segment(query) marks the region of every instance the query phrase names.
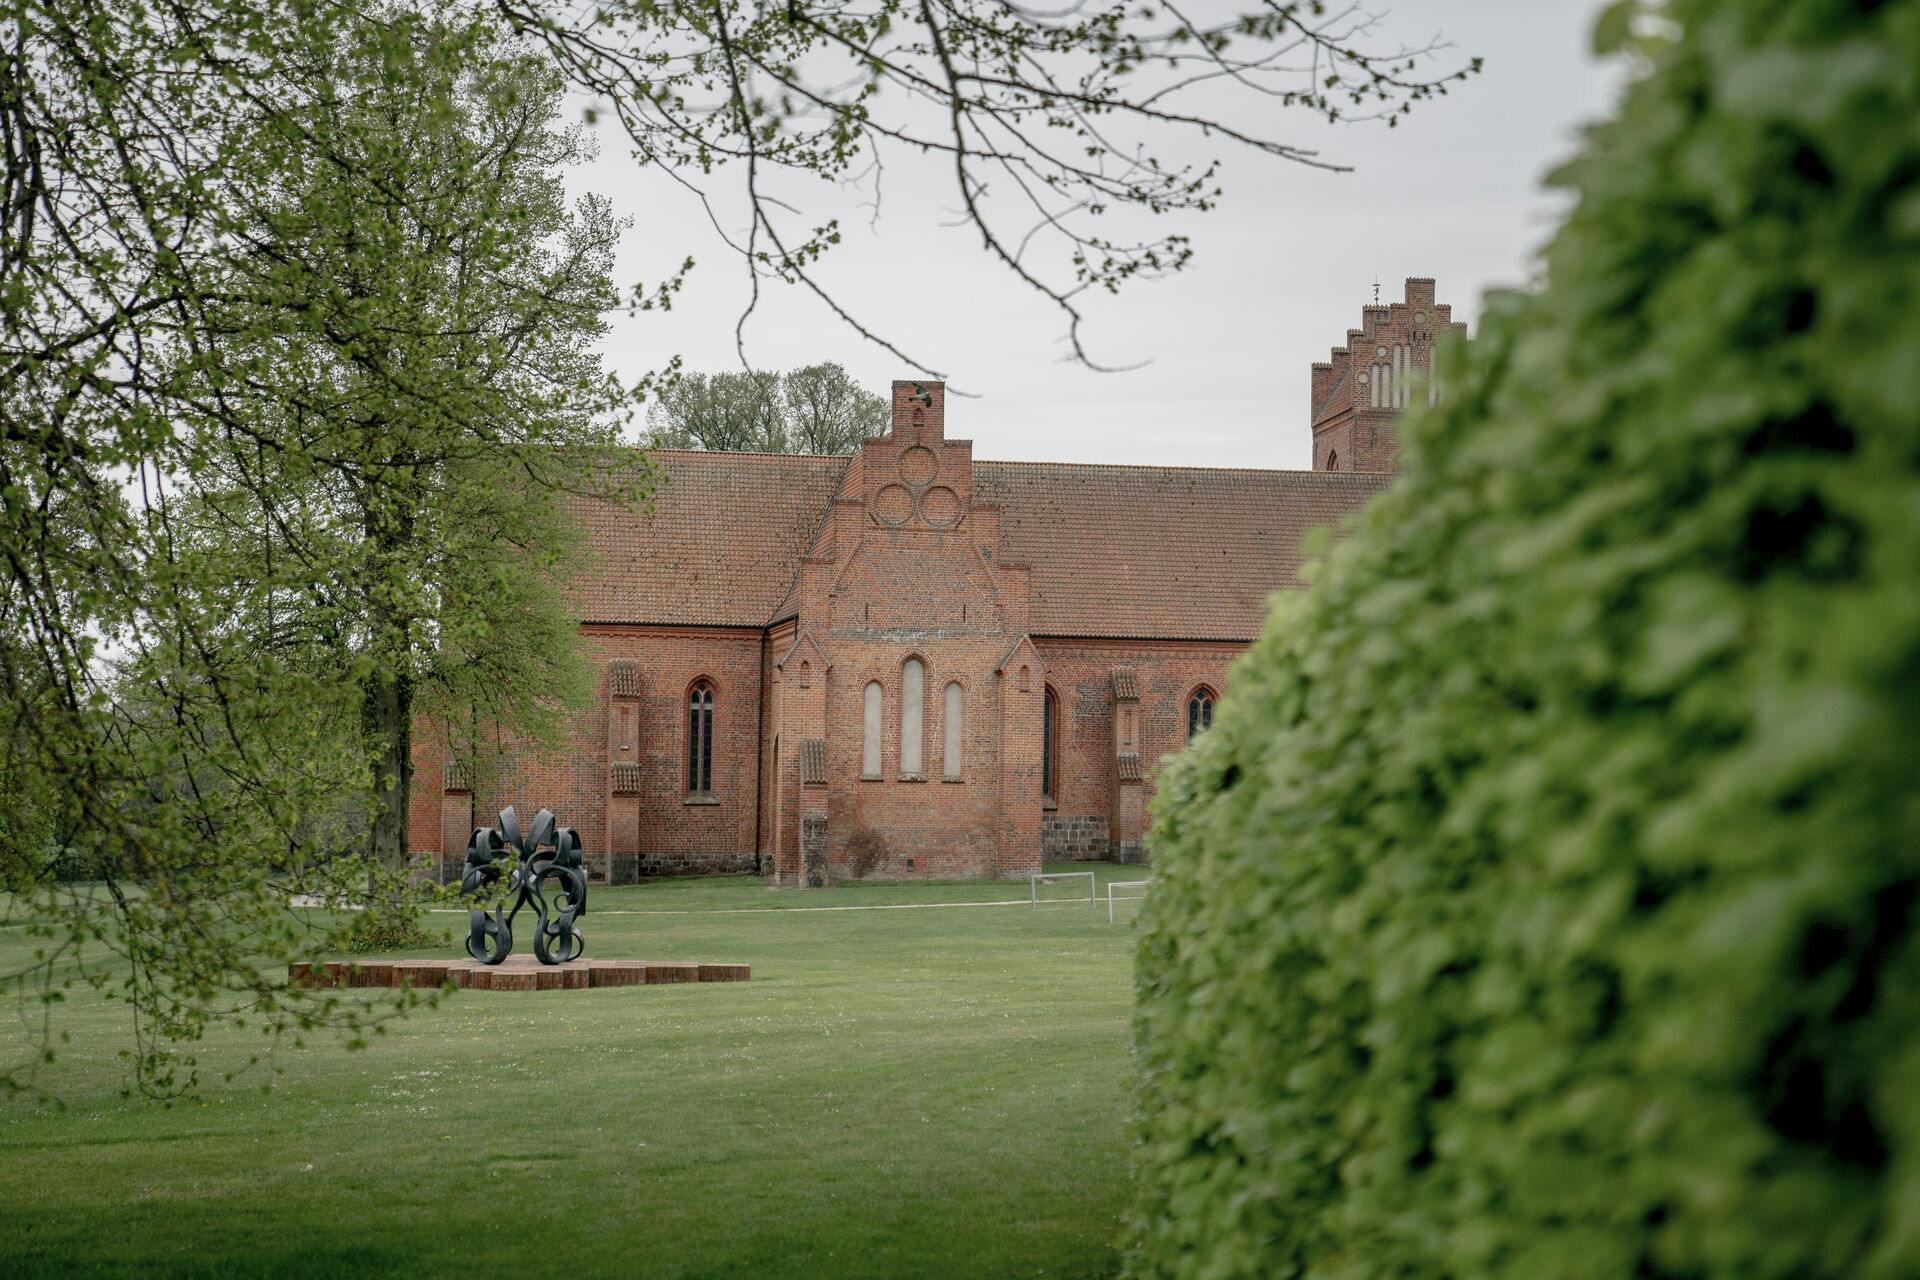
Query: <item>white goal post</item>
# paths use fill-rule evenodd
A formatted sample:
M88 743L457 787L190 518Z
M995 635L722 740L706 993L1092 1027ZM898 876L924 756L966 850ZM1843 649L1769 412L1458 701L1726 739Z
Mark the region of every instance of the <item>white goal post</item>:
M1115 912L1114 905L1116 901L1133 901L1144 900L1145 894L1123 894L1116 900L1114 889L1144 888L1151 885L1152 879L1127 881L1113 881L1108 883L1106 887L1109 924L1115 923Z
M1038 897L1038 887L1041 882L1049 882L1085 877L1088 881L1089 905L1097 909L1097 886L1094 872L1068 872L1066 873L1035 873L1030 876L1030 898L1032 906L1036 911L1040 901Z

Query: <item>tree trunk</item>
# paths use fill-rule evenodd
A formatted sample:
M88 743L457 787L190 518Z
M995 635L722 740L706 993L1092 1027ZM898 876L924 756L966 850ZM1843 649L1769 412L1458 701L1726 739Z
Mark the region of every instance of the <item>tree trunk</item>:
M370 877L385 869L397 895L408 863L411 772L412 670L409 643L411 617L403 603L405 593L393 584L407 580L404 570L408 554L414 550L414 493L407 493L391 507L369 505L365 515L367 541L373 553L367 572L369 619L368 653L372 664L362 691L362 728L373 771L368 819Z
M374 775L369 830L369 853L376 864L396 873L404 871L408 863L411 774L411 678L405 671L379 670L370 675L363 694L363 726L373 753Z

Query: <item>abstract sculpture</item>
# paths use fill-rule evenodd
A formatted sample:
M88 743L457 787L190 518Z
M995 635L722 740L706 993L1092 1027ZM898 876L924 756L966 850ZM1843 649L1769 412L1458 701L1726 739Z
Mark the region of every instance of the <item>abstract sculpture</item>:
M488 965L501 964L513 948L511 923L521 907L532 902L537 918L534 951L541 964L556 965L576 959L584 952L584 934L574 927L575 920L585 912L587 885L578 835L572 827L556 827L553 812L543 809L535 816L531 839L522 833L514 808L510 806L499 813L500 827L477 827L469 842L460 892L478 897L500 885L514 900L509 910L504 894L491 912L479 906L472 909L466 947L471 958ZM501 863L515 853L519 859L504 879ZM553 882L552 917L549 913L548 882Z

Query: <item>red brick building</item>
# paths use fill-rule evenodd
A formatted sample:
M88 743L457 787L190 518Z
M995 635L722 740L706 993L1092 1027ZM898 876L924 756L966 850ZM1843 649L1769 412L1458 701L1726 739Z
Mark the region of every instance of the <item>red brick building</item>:
M1428 278L1407 278L1403 302L1363 307L1361 328L1347 330L1347 345L1333 349L1330 361L1312 365L1313 466L1316 471L1392 471L1398 444L1392 422L1417 396L1429 403L1439 394L1429 375L1436 336L1452 331L1465 332L1466 324L1452 321L1450 305L1435 305L1435 282Z
M1302 537L1354 510L1387 483L1395 451L1392 418L1422 386L1434 335L1451 326L1427 279L1409 279L1405 303L1374 307L1313 377L1314 470L1288 471L975 461L970 441L949 437L942 383L895 382L892 428L852 458L654 451L662 482L650 513L593 508L585 522L597 571L576 593L599 688L559 759L517 759L477 797L432 732L415 735L414 847L442 855L442 874L455 874L472 826L504 804L552 808L581 832L593 878L622 882L665 872L759 871L787 884L821 882L830 875L1022 877L1048 858L1139 858L1156 762L1209 722L1232 662L1260 632L1270 592L1299 586Z

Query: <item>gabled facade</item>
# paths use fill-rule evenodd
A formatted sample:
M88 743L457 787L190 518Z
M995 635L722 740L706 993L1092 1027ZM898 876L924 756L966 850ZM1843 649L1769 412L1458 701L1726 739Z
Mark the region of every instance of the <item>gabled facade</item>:
M1417 397L1431 404L1439 397L1439 386L1431 377L1435 342L1445 332L1465 332L1465 323L1452 321L1450 305L1435 303L1436 285L1432 278L1407 278L1402 302L1363 307L1361 327L1348 330L1346 345L1332 349L1330 361L1312 365L1310 418L1314 439L1313 466L1316 471L1393 471L1398 442L1393 422Z
M1270 592L1300 586L1301 539L1356 509L1390 480L1388 473L1319 466L1308 472L976 461L970 441L948 435L943 383L906 380L893 384L891 429L850 458L654 451L661 482L650 513L591 504L582 513L596 569L573 589L581 628L601 677L593 705L575 721L572 748L553 759L517 758L478 795L431 726L416 734L414 843L453 875L475 822L505 804L553 808L581 832L592 877L617 882L672 872L757 871L785 884L820 884L835 876L1015 877L1037 870L1043 858L1140 858L1156 763L1210 723L1232 662L1260 632ZM1367 451L1344 434L1325 451L1362 462ZM1331 432L1366 419L1348 399Z

